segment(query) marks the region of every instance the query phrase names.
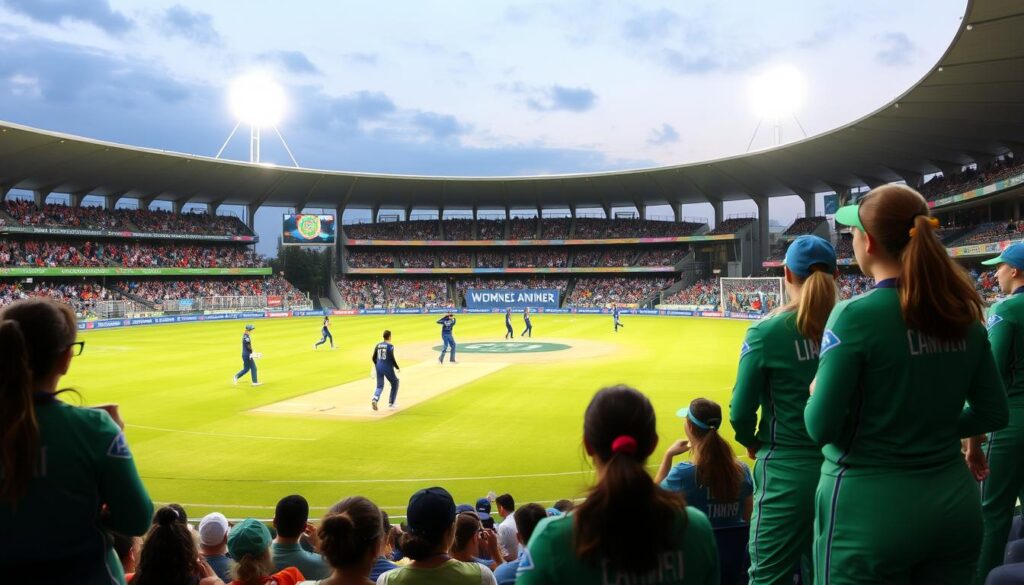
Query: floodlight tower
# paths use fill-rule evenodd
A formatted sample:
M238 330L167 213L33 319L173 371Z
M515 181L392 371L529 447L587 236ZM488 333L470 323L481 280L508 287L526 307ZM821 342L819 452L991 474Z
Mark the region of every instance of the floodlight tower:
M238 121L219 151L215 158L220 158L226 147L242 124L247 124L250 130L249 147L249 163L261 163L261 136L264 128L272 128L280 140L295 167L300 167L277 127L286 109L286 99L283 89L268 75L259 71L238 77L231 85L229 92L229 100L232 111Z
M806 134L795 112L802 105L806 91L806 83L800 71L792 65L780 65L764 71L751 81L749 94L752 106L760 117L747 148L748 152L762 124L767 119L773 128L774 147L783 143L783 121L791 116L806 138Z

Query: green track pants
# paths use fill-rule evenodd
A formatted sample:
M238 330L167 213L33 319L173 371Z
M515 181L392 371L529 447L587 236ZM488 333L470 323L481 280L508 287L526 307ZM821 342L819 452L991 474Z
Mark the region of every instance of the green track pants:
M823 458L819 454L809 457L776 452L770 452L755 462L753 474L754 488L749 547L750 560L749 585L792 584L795 567L801 566L805 583L811 583L811 557L814 530L815 492L819 482Z
M921 469L842 469L822 473L816 496L814 560L815 583L819 585L877 584L966 585L972 581L982 538L982 518L976 483L960 457L941 467Z
M1009 424L1005 429L991 433L986 448L991 475L981 484L981 497L984 522L984 534L975 583L983 584L990 570L1002 564L1017 497L1024 488L1024 407L1011 407Z

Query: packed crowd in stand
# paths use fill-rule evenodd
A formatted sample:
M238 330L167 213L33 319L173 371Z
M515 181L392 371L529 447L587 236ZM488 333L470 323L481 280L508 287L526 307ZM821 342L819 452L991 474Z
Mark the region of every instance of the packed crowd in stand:
M395 261L393 252L387 251L381 252L362 249L350 249L348 253L348 266L355 268L393 268Z
M539 249L537 250L528 249L524 250L510 251L508 255L508 264L510 268L543 268L566 267L568 264L568 251L564 249Z
M610 247L605 249L605 253L601 260L601 266L608 267L625 267L630 266L631 262L636 256L638 252L635 248L623 247Z
M722 292L722 310L766 314L781 306L780 290L776 282L770 283L756 280L744 281L727 280Z
M345 237L355 239L380 239L403 240L434 240L439 239L440 222L434 218L427 220L395 221L387 221L375 223L349 224L344 226Z
M574 252L573 267L595 267L600 265L605 252L603 248L579 248Z
M668 305L679 305L711 307L717 309L720 305L720 287L717 279L701 279L669 295L665 295L661 302Z
M751 218L732 218L724 220L721 224L717 225L708 235L719 235L732 234L737 232L744 227L751 224L755 221L755 218Z
M287 305L307 303L307 297L281 276L272 276L263 278L238 278L173 280L137 279L108 282L110 288L150 303L161 303L168 300L193 299L223 296L231 297L244 296L262 297L267 296L281 296Z
M971 230L958 239L950 241L947 245L954 246L959 246L1020 239L1021 235L1018 222L1009 222L1005 221L988 222L980 225Z
M442 251L438 253L437 266L441 268L466 267L470 267L472 262L472 254L468 252L458 251Z
M672 279L668 278L633 277L594 277L577 279L566 304L581 307L602 307L611 303L636 304L648 299L671 284Z
M473 240L473 219L447 219L442 222L444 234L444 239L448 241L463 240Z
M480 240L587 239L653 237L675 237L692 235L707 224L694 221L677 222L656 220L589 218L591 217L563 218L514 217L507 221L500 219L476 219L476 235L473 229L474 219L456 218L439 220L385 221L374 223L349 224L344 227L346 237L354 239L437 240L443 230L444 240ZM727 219L716 233L731 233L752 222L753 218Z
M875 283L873 279L857 272L841 273L836 282L839 292L839 298L845 300L864 293L872 289Z
M569 218L546 218L541 221L541 228L542 230L541 239L568 239L572 220Z
M930 202L983 186L1009 177L1024 171L1024 161L1017 161L1012 154L1008 154L1004 158L995 160L984 167L980 171L976 169L967 169L960 173L947 177L942 174L936 175L923 185L919 190Z
M688 252L688 248L677 247L672 248L645 248L636 259L635 265L640 266L673 266L683 259Z
M435 267L436 253L429 250L403 250L396 253L397 258L396 265L399 268L431 268Z
M343 278L335 281L345 307L352 308L395 308L418 307L444 307L450 304L447 281L443 279L425 279L387 277L383 278Z
M43 297L53 299L67 304L71 306L80 320L95 317L95 303L101 301L122 299L121 295L98 284L89 282L71 282L45 281L30 283L25 283L10 281L0 281L0 306L22 299L33 297Z
M505 254L500 252L488 252L482 251L476 253L476 266L483 268L500 268L504 267L505 258Z
M101 267L105 266L138 268L153 267L181 268L240 267L259 267L265 265L265 259L245 247L162 244L134 242L130 243L54 240L0 240L0 266L65 267Z
M95 206L84 206L76 208L60 204L45 204L40 210L33 201L18 199L3 202L1 209L22 225L28 226L99 230L132 231L177 234L252 236L253 232L236 217L193 212L177 214L170 211L149 209L121 209L109 210Z
M791 236L796 236L813 233L820 225L826 221L825 216L813 216L811 217L802 217L795 220L785 231L782 235Z
M509 222L509 239L522 240L536 239L537 225L537 218L511 218Z
M505 239L505 219L477 219L477 239L484 240L500 240Z

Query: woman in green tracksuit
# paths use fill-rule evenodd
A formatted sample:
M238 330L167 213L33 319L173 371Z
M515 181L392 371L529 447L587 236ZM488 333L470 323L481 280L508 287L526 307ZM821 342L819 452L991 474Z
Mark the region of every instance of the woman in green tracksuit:
M808 436L803 417L810 384L817 370L819 345L827 318L836 302L837 259L832 244L817 236L803 236L792 242L786 252L784 275L790 303L748 329L742 349L736 383L730 407L730 419L738 441L756 461L754 469L754 500L749 547L751 585L792 583L795 568L802 565L805 583L810 583L811 552L813 541L815 494L823 460L820 447ZM757 416L759 407L761 412L760 425Z
M121 428L110 415L117 411L74 407L56 398L59 379L68 372L73 356L81 354L85 342L76 342L77 322L69 306L46 299L36 298L14 302L0 311L0 507L0 566L6 581L54 584L105 585L124 583L124 575L107 530L134 537L146 533L154 510L137 472Z
M1007 399L994 362L982 318L982 302L965 272L950 259L935 233L938 222L929 216L928 204L920 194L906 186L888 185L871 190L858 205L840 208L835 221L852 227L854 252L860 269L876 281L874 290L838 304L829 317L820 348L818 371L805 412L808 435L823 446L824 462L816 497L815 542L815 582L819 584L880 583L964 584L972 581L982 536L982 519L977 486L960 453L960 439L999 429L1008 423Z
M990 570L1002 564L1004 551L1012 521L1015 500L1024 487L1024 379L1024 244L1018 243L1008 247L998 257L982 263L986 265L998 265L997 279L1003 292L1012 296L990 308L988 322L988 334L997 367L1006 388L1010 409L1010 421L1005 429L990 434L985 451L981 450L982 437L972 437L968 444L967 460L977 479L983 479L981 490L984 534L975 583L984 583Z

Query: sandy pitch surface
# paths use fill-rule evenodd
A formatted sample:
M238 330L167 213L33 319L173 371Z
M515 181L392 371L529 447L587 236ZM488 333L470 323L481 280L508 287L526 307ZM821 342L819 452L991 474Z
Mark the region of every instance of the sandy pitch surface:
M574 339L531 338L507 340L490 338L462 340L456 337L458 344L509 342L518 344L541 343L559 343L572 346L566 350L548 352L496 353L457 353L458 363L452 364L447 361L442 365L437 362L438 353L432 349L441 342L403 344L396 339L396 359L401 367L397 409L392 410L387 407L390 386L386 381L377 412L371 409L370 403L376 382L376 376L368 377L372 370L369 350L367 356L366 377L254 409L249 412L261 414L357 420L381 420L509 366L517 363L563 362L572 363L613 353L618 350L617 344Z

